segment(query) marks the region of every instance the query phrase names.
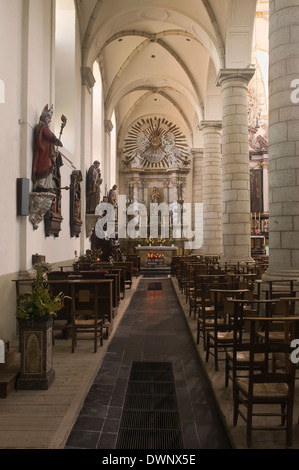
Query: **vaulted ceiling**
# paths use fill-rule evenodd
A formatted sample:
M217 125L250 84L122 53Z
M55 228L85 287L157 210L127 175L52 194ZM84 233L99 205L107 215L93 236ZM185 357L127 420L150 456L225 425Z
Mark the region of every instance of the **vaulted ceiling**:
M92 67L97 60L102 77L105 108L105 119L109 120L115 111L119 141L123 140L129 127L139 120L154 116L163 116L177 124L196 146L200 121L204 119L221 119L221 88L216 86L217 74L221 68L240 68L250 66L251 61L253 26L256 10L256 0L75 0L79 22L82 51L82 67Z

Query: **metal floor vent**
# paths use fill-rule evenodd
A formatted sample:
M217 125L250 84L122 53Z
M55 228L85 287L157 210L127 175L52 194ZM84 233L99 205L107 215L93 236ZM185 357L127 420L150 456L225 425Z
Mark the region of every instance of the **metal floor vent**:
M162 290L162 282L149 282L148 285L148 289L146 290Z
M179 415L172 367L172 363L154 362L133 362L132 365L125 399L116 446L116 449L184 449Z

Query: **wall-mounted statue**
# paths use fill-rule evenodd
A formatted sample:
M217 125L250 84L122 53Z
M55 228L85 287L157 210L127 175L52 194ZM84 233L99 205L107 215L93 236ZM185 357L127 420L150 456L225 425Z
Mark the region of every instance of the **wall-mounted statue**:
M81 231L82 224L81 215L81 181L83 180L81 170L74 170L71 175L70 196L70 231L71 237L78 237Z
M52 235L57 236L61 229L61 223L63 219L61 211L61 177L60 168L63 164L62 158L60 153L58 152L52 172L53 189L52 187L51 191L56 195L49 210L45 213L44 217L45 225L45 230L46 236Z
M118 218L118 216L117 207L118 207L117 200L116 192L117 186L115 183L112 188L109 190L108 197L108 203L112 204L114 206L115 212L115 220L119 219Z
M116 192L117 186L116 184L109 190L108 197L108 202L114 206L116 209L117 205L117 199Z
M63 219L61 213L61 180L60 167L63 165L61 153L58 151L58 147L62 147L63 145L60 139L64 128L66 124L66 119L64 115L60 116L62 121L60 134L58 139L51 131L49 127L53 114L53 105L49 108L48 103L44 108L34 131L34 148L32 172L33 191L30 196L30 212L32 220L35 218L33 214L39 213L39 220L44 219L46 236L53 235L57 237L61 229L61 223ZM45 195L50 195L53 197L48 199L45 205ZM33 223L35 230L38 224Z
M159 190L155 187L154 186L151 196L151 202L154 203L159 203L160 201L160 195Z
M53 179L53 172L55 169L55 163L59 153L55 147L62 147L62 143L49 128L50 123L53 115L53 105L49 108L47 103L40 116L39 121L35 129L35 142L32 173L33 191L42 192L55 192L55 185Z
M100 162L97 160L95 160L88 170L86 178L86 214L94 214L97 206L100 202L101 193L100 191L100 187L103 181L101 177Z

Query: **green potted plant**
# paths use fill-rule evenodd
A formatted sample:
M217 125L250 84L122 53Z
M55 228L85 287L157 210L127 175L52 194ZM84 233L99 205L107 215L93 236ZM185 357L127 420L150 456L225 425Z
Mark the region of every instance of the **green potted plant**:
M33 280L32 289L27 293L21 294L17 300L17 317L19 328L20 372L16 382L16 389L48 389L55 377L55 373L52 368L53 352L53 317L63 308L65 299L69 298L62 292L55 296L52 295L51 288L44 278L45 272L41 266L36 266L35 275Z
M20 296L17 308L17 317L18 319L26 320L29 324L40 319L51 319L64 307L65 294L62 292L55 296L52 295L50 286L45 281L44 272L41 267L37 267L33 283L32 290L29 292Z

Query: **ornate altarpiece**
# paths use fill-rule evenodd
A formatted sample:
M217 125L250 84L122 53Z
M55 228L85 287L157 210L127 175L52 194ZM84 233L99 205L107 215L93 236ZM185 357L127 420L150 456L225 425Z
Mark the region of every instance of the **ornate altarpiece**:
M127 196L127 204L134 202L144 203L148 210L150 202L167 203L178 202L182 204L185 198L186 178L190 171L190 150L185 137L177 125L163 118L155 118L141 119L132 126L127 135L122 149L123 161L123 167L120 173L121 186ZM158 196L154 197L154 191L158 191Z

